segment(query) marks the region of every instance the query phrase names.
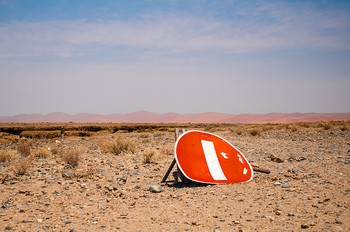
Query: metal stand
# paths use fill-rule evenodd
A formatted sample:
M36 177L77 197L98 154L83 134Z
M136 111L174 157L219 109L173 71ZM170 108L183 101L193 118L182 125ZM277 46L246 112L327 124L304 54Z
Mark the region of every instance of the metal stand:
M180 181L179 180L184 183L191 183L192 181L185 177L183 173L181 171L177 165L177 170L174 174L174 178L176 183ZM176 163L176 159L174 158L164 176L161 181L161 183L167 182L166 181L166 180L171 172ZM176 142L180 134L179 133L180 128L176 128L175 131L175 142ZM183 134L185 131L185 129L182 128L181 131Z

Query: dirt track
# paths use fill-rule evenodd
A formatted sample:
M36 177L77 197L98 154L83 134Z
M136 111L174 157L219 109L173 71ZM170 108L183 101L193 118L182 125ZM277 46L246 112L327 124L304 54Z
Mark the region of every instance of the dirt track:
M73 168L68 167L57 153L49 158L34 158L30 170L25 175L16 175L14 169L15 161L0 163L0 230L17 231L192 231L350 231L350 138L349 121L345 126L317 127L296 125L286 126L256 125L257 134L248 132L255 126L229 127L211 127L210 131L224 137L245 154L252 164L271 170L271 174L255 173L254 179L248 183L228 185L187 185L170 182L163 184L161 193L153 193L149 191L149 185L160 185L160 181L173 158L174 131L146 131L127 133L112 133L102 132L90 137L66 136L64 140L59 139L32 140L32 150L39 147L70 149L78 147L82 151L78 166ZM118 155L102 152L104 141L111 141L117 137L132 138L136 146L135 153L128 152ZM149 163L144 163L144 155L149 147L156 152ZM2 144L1 149L15 149L15 145Z

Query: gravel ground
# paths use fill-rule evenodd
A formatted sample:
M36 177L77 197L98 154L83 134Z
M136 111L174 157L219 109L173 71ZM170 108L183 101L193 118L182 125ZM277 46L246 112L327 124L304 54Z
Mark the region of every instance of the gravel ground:
M32 158L27 159L28 168L22 176L18 171L18 162L24 158L17 156L13 160L0 163L0 231L7 231L217 231L350 231L350 225L350 125L349 121L337 126L320 126L315 123L305 126L301 124L281 125L219 125L194 129L208 130L223 137L229 141L245 155L252 165L271 170L270 174L255 172L253 180L247 183L224 185L208 185L176 183L172 174L166 183L160 183L173 158L174 134L172 127L167 131L151 130L147 131L115 133L101 132L89 137L67 136L63 139L30 139ZM114 154L106 148L109 141L111 143L117 139L122 139L133 145L133 149L127 150L119 154ZM79 155L77 166L71 165L62 157L70 151L78 151ZM50 150L48 158L33 155L38 149ZM1 151L16 150L17 144L9 144L2 143ZM150 191L150 186L154 186L156 191Z

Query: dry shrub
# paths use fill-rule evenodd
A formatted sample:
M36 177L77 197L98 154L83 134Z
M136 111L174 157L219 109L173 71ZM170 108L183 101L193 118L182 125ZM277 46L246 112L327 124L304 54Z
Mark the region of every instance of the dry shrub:
M154 162L154 158L155 158L157 154L157 150L153 148L146 148L143 154L143 163L152 163Z
M48 149L42 148L38 150L34 153L34 156L37 158L48 158L52 156L51 152Z
M332 126L331 125L330 123L327 123L323 124L323 129L326 130L330 130Z
M26 158L22 158L15 163L13 167L14 173L17 175L23 175L29 172L30 169L32 165L32 159L28 158L30 157L24 157Z
M61 157L63 161L67 164L72 167L77 167L79 163L80 159L80 156L82 152L80 149L74 148L73 149L69 149L62 152Z
M10 162L17 158L18 154L15 150L0 150L0 162Z
M65 135L68 136L86 137L89 137L93 135L94 134L93 132L85 131L66 131Z
M109 152L113 154L118 155L124 152L129 152L134 153L136 149L136 145L134 141L130 139L126 138L119 137L111 141L106 143L102 145L102 152L107 153Z
M18 140L18 136L14 135L4 132L0 132L0 144L7 144L16 143Z
M161 154L168 155L174 155L174 145L170 144L166 145L164 145L161 149Z
M255 136L260 135L260 131L256 129L251 129L250 131L249 129L249 134L253 136Z
M24 131L20 133L20 137L36 139L47 139L56 138L61 136L61 134L60 130L57 130L53 131Z
M298 127L296 125L292 124L287 124L286 127L287 130L293 132L297 132L298 131Z
M31 146L28 142L24 141L21 141L17 146L17 150L19 154L23 157L29 157L31 153Z
M52 154L57 155L61 153L62 148L58 147L57 145L53 145L51 148L51 150Z
M309 128L310 128L311 124L312 123L304 122L301 122L297 123L300 127Z

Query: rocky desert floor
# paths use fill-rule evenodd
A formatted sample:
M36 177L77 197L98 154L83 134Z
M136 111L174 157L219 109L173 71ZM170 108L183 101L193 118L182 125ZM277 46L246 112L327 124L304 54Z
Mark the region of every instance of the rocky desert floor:
M217 231L350 231L350 121L324 122L285 124L241 124L185 125L186 130L194 129L212 132L223 137L230 142L244 154L253 166L271 170L270 174L255 172L253 180L247 183L219 185L212 185L176 183L174 176L170 175L165 183L160 183L173 158L175 127L183 128L183 125L163 125L161 129L144 127L138 130L96 131L92 134L70 135L67 130L64 138L28 138L0 131L0 231ZM30 147L30 153L22 152ZM156 191L150 191L150 186L154 187Z

